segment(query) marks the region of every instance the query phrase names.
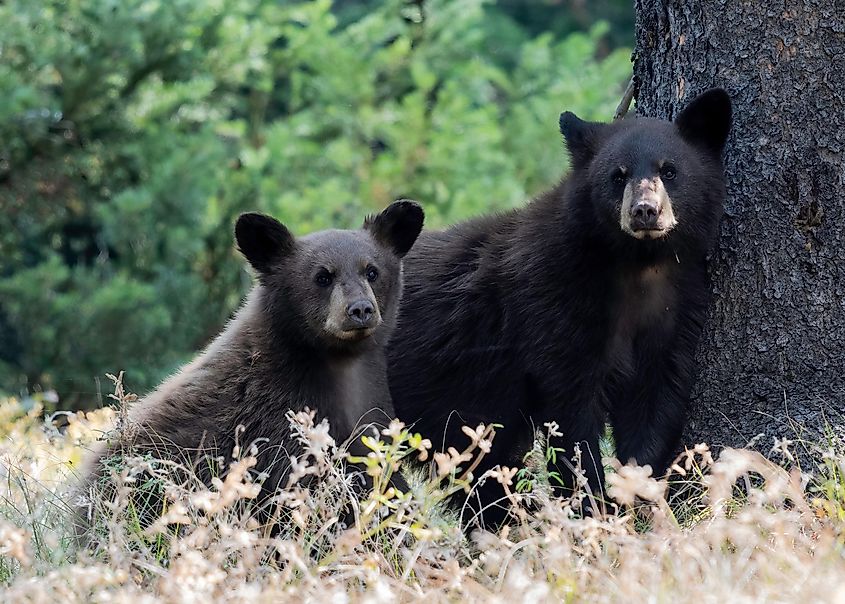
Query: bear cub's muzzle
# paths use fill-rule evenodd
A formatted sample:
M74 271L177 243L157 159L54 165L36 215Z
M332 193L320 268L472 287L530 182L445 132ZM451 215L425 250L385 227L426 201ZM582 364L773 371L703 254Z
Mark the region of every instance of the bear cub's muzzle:
M367 299L360 299L348 305L346 309L347 318L343 325L344 330L366 329L377 326L375 308L372 302Z

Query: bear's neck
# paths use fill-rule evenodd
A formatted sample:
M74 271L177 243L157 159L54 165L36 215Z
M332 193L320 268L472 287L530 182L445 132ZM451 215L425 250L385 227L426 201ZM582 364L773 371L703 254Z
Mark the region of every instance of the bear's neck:
M263 406L269 419L275 411L300 410L307 406L317 411L318 418L329 417L332 436L339 441L346 439L365 412L372 407L382 407L389 398L386 379L386 365L383 348L376 341L366 342L352 350L333 350L303 336L295 329L285 329L271 321L272 313L267 312L262 297L263 290L258 286L249 295L243 307L216 342L220 356L227 354L226 348L241 350L242 367L232 366L232 379L248 380L250 392L261 393L265 398ZM280 417L273 417L273 421L285 421Z

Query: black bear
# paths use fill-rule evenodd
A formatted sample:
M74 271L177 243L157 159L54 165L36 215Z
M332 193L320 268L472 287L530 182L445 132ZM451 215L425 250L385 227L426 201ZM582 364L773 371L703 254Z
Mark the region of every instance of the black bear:
M423 210L412 201L397 201L375 216L367 217L361 230L328 230L295 239L286 227L271 217L253 213L240 215L235 230L238 246L256 272L259 280L234 318L204 352L128 411L136 452L151 451L155 456L192 460L196 474L205 482L227 467L213 461L218 455L230 458L237 441L245 451L251 443L261 443L256 470L267 473L262 492L265 496L287 481L291 455L297 455L285 412L309 407L330 421L330 435L339 443L356 436L365 424L385 425L395 415L387 387L385 346L394 328L402 285L402 260L422 230ZM118 442L97 453L85 486L91 487L104 472L103 461L116 454ZM363 446L353 438L350 450Z
M729 132L732 108L727 92L715 88L694 99L672 122L634 117L609 124L584 122L569 111L560 116L560 127L571 157L572 172L555 187L520 209L467 221L442 231L423 233L405 263L405 290L395 336L388 350L388 373L391 393L398 415L440 446L463 448L467 442L459 427L480 423L501 423L492 450L476 474L496 464L515 466L531 443L533 430L553 421L560 426L568 456L579 443L587 478L594 493L602 487L604 478L597 445L607 420L612 424L618 458L651 465L657 474L663 471L681 436L693 377L694 354L711 295L705 258L717 232L726 190L721 155ZM475 506L481 505L488 526L505 516L490 503L504 495L500 486L489 481L478 489ZM556 467L571 485L572 473Z

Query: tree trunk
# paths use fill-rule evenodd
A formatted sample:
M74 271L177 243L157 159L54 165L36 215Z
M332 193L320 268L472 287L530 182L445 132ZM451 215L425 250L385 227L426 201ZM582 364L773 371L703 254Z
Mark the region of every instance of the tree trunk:
M698 352L698 375L685 442L743 446L759 433L758 447L767 451L776 437L805 438L818 443L826 426L841 431L845 425L845 71L845 4L840 0L792 0L787 2L635 0L637 27L635 66L638 113L670 119L696 94L715 85L726 89L733 99L735 119L726 154L728 194L718 245L711 260L714 299Z

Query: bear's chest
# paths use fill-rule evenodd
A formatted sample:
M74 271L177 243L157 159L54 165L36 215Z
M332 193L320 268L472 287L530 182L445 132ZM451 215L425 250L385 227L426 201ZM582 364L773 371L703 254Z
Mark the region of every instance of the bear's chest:
M606 357L611 366L624 370L633 370L638 354L656 354L674 330L677 307L677 291L670 268L666 265L656 265L625 273L618 278L609 312L608 333Z
M362 358L329 364L331 369L322 381L321 386L323 392L321 414L329 418L332 436L340 441L345 440L364 421L372 421L371 417L365 417L368 411L384 408L385 400L389 400L385 375L386 370L378 359Z

